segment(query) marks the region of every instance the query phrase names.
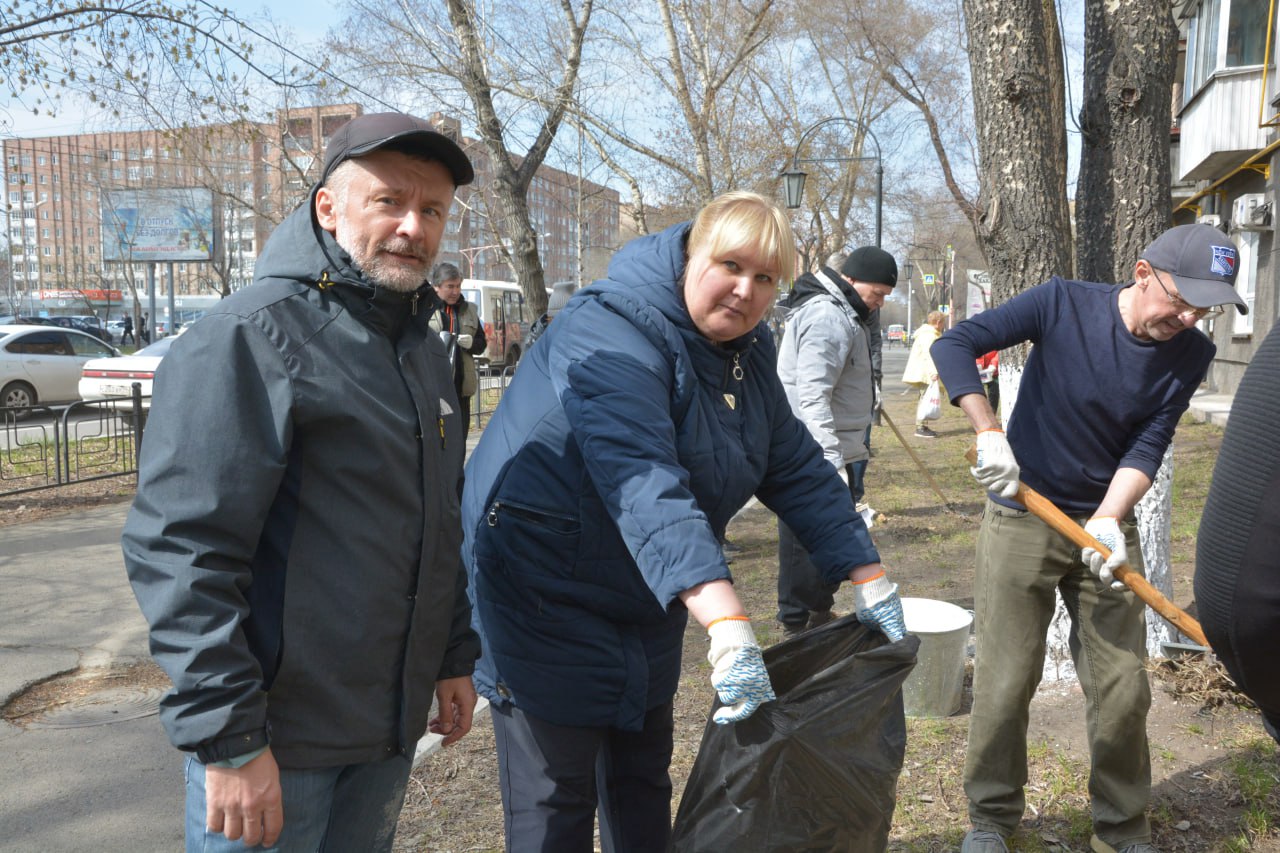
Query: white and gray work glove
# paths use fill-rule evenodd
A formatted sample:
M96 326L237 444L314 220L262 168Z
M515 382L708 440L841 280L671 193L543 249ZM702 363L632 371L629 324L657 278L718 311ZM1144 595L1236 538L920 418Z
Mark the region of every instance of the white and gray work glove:
M465 350L469 350L473 343L473 336L469 334L460 334L456 337L458 348Z
M708 628L710 646L707 658L713 668L711 682L724 706L716 711L713 718L715 723L723 725L747 719L762 704L776 699L762 655L749 620L744 617L728 617L712 621Z
M1104 558L1101 552L1091 547L1082 548L1081 559L1101 582L1110 584L1112 589L1118 591L1126 588L1126 583L1113 577L1114 569L1128 562L1126 540L1115 517L1093 517L1085 525L1084 530L1111 552L1110 557Z
M906 635L904 615L897 585L890 582L883 570L872 577L863 581L853 581L855 611L858 621L867 626L878 629L892 641L898 641Z
M977 464L970 469L975 479L989 491L1008 499L1015 498L1019 487L1020 469L1003 430L997 429L986 429L977 434Z

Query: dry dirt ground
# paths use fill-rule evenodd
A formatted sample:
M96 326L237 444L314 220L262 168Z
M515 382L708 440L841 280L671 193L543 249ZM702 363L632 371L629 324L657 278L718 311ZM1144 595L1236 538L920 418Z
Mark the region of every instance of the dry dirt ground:
M1263 732L1256 712L1240 706L1216 664L1190 661L1152 673L1153 705L1148 727L1153 767L1153 799L1150 812L1158 851L1280 851L1280 767L1274 742ZM903 594L972 606L972 549L981 503L961 456L973 437L956 413L948 413L939 424L940 438L930 441L911 437L912 400L893 398L887 408L954 512L943 510L943 500L887 425L873 431L874 456L868 475L868 501L883 515L871 533ZM486 718L461 742L433 756L414 775L400 827L398 850L453 853L502 850L502 822L492 728ZM1016 851L1088 851L1090 831L1086 783L1089 764L1082 699L1077 689L1042 690L1032 709L1029 809L1011 847ZM897 803L889 850L919 853L957 850L968 824L962 778L969 705L968 694L960 713L947 719L908 719L908 753L897 787ZM1174 602L1193 611L1191 583L1195 533L1222 431L1187 420L1176 439L1173 534ZM782 639L776 624L776 519L759 508L744 515L730 527L729 538L739 549L731 568L763 644ZM696 626L687 633L684 671L676 707L676 746L672 770L677 803L695 756L712 699L704 633ZM836 610L848 611L847 591L842 592Z
M1153 768L1151 816L1157 849L1164 851L1280 851L1280 764L1274 742L1263 732L1256 713L1229 686L1215 662L1196 658L1152 667L1153 704L1148 727ZM972 546L981 502L961 457L972 436L955 412L948 413L938 425L940 438L928 442L910 436L912 401L892 397L887 409L920 459L918 465L886 425L874 430L875 453L868 476L868 499L881 515L873 534L892 575L906 595L972 605ZM464 740L426 760L413 776L400 824L397 850L454 853L502 850L502 826L492 728L486 715ZM1077 689L1043 689L1033 704L1027 814L1011 845L1014 851L1087 851L1090 835L1086 786L1088 763L1083 704ZM969 704L967 697L959 714L945 719L908 719L907 759L897 786L897 806L889 847L890 851L956 851L968 824L961 780ZM1195 533L1221 435L1219 428L1186 422L1180 427L1175 446L1174 515L1172 525L1173 601L1191 612ZM782 639L773 617L776 606L776 520L764 509L746 512L730 529L735 579L764 645ZM690 628L676 709L676 746L672 770L677 803L698 748L712 696L702 629ZM132 481L121 479L0 499L0 526L129 497ZM842 590L836 610L848 611L848 592Z

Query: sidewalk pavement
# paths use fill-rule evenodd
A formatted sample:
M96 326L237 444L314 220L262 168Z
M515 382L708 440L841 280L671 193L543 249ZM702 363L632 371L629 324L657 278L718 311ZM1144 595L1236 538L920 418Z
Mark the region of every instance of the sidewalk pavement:
M73 709L78 719L61 718L69 727L19 726L0 719L0 853L75 853L92 850L170 853L183 848L184 755L170 745L157 716L158 691L135 691L122 696L112 693L80 698ZM149 659L147 627L127 581L119 541L130 503L123 502L0 529L0 692L0 704L5 704L28 688L62 674ZM439 749L440 736L428 734L419 744L415 763ZM489 706L482 699L476 710L477 723Z
M1203 423L1207 422L1224 428L1228 421L1233 395L1201 390L1194 394L1190 403L1189 413L1197 421Z
M154 713L144 717L66 728L23 727L0 721L0 851L17 853L98 850L175 851L183 848L183 785L180 753L170 746ZM146 626L126 580L118 541L128 504L121 503L0 529L0 700L7 702L29 686L66 672L147 658ZM138 703L121 705L120 717L132 716Z

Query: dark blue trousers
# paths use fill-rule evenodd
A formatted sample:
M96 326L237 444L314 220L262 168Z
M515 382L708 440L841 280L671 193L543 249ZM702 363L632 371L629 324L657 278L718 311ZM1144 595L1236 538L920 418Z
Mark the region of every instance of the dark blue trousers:
M533 717L511 706L492 707L505 823L506 850L510 853L593 853L594 824L598 813L602 851L606 853L664 853L670 837L672 784L668 773L673 747L673 700L647 711L642 732L629 732L607 727L560 726Z
M787 525L780 520L778 524L779 540L778 603L777 620L785 625L802 628L808 621L810 613L831 610L839 583L830 583L823 580L817 567L813 565L807 552ZM865 463L860 471L855 463L845 466L849 479L851 496L856 504L861 499L862 479Z

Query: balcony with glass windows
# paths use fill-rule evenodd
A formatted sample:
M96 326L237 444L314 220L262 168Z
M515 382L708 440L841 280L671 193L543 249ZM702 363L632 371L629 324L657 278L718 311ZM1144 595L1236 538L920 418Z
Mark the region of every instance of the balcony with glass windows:
M1174 181L1195 181L1215 178L1237 166L1269 144L1268 130L1258 127L1264 99L1263 85L1268 13L1268 0L1207 0L1191 7L1185 22L1187 44L1183 91L1185 99L1179 114L1180 142ZM1268 81L1269 88L1275 89L1274 73Z

